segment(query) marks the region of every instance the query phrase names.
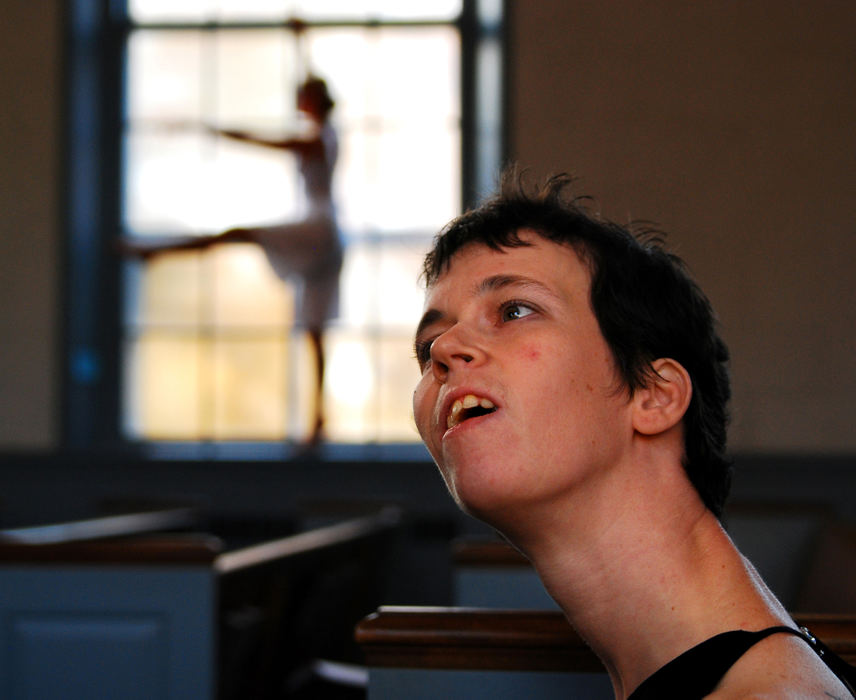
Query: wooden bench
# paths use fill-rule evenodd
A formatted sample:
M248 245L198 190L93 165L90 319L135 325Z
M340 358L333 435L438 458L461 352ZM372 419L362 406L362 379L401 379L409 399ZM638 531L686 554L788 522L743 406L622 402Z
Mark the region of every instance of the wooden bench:
M195 514L183 509L135 513L9 530L0 533L0 697L159 697L210 698L214 696L214 613L217 595L211 568L222 547L218 539L193 531Z
M461 608L429 608L383 607L357 625L356 635L370 669L370 696L372 700L384 700L402 697L417 700L439 697L450 699L484 697L494 700L518 697L537 697L541 700L572 697L591 698L612 698L611 686L600 662L558 611L506 610ZM798 615L796 621L806 626L836 652L851 663L856 662L856 616Z
M557 610L558 606L546 591L531 564L521 553L504 540L464 538L452 542L453 588L453 605L464 607L476 607Z
M72 699L101 697L205 699L236 697L264 697L272 683L281 686L291 671L313 654L354 646L353 625L381 602L374 585L380 575L374 568L388 552L401 514L389 511L226 552L221 539L193 529L194 523L184 511L164 510L0 532L0 697L59 697ZM324 604L323 593L330 595L327 618L312 611ZM349 589L335 588L327 578L337 574ZM307 631L308 615L316 625Z
M101 541L119 537L126 538L136 535L193 529L198 522L198 516L195 510L188 508L171 508L127 513L59 523L7 529L0 531L0 545L11 547L18 545L67 545L96 540ZM18 552L23 556L26 548L22 547Z
M219 584L221 629L219 686L220 700L274 696L285 686L294 692L313 683L312 668L319 659L357 665L363 658L353 635L355 624L383 601L386 574L399 530L401 515L397 509L387 508L375 515L356 518L344 522L220 555L214 562Z

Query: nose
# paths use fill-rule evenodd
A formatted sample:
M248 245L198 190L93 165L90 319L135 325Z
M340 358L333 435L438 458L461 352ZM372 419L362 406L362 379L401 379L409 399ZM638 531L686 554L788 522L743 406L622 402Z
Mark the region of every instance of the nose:
M435 339L431 346L431 367L435 377L441 382L445 382L450 372L467 367L472 367L482 362L486 356L486 351L474 332L465 329L459 324L447 330Z

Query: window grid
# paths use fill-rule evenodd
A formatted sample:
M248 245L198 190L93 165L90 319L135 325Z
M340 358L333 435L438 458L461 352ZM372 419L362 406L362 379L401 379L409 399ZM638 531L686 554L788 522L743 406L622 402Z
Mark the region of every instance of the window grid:
M125 399L123 427L128 438L151 440L277 440L299 436L302 430L300 408L307 401L307 362L299 334L292 329L286 311L290 308L288 287L274 279L270 288L281 287L280 319L275 322L225 324L217 321L217 298L230 296L220 288L218 262L227 266L248 251L212 251L182 255L184 260L171 259L142 267L133 263L125 267ZM424 222L403 234L394 222L375 224L367 216L344 216L348 255L343 273L343 317L328 330L327 404L332 407L328 430L335 442L404 442L417 440L408 412L395 397L408 396L408 367L414 364L409 356L411 313L384 318L390 295L376 284L361 290L358 279L383 279L378 273L382 268L401 273L402 260L407 260L414 287L418 261L432 234L450 215L448 202L433 226ZM217 377L244 363L218 364L218 356L237 350L235 346L261 338L270 346L283 350L277 363L274 350L266 353L287 400L255 424L264 428L255 435L247 421L233 421L231 429L223 430L220 423L231 406L253 403L245 397L231 398L204 388L192 393L190 402L197 405L184 413L201 426L195 430L170 432L180 421L165 410L154 427L139 429L146 421L135 386L151 389L151 378L158 378L169 387L171 379L165 364L171 353L164 351L150 360L149 373L129 371L146 343L156 344L159 337L175 340L192 336L197 356L186 361L197 377ZM157 282L158 268L182 263L192 272L176 273L185 281L195 281L185 293L197 300L173 296L161 305L168 311L180 309L183 301L190 309L191 322L139 317L140 299L170 286ZM215 62L201 60L199 101L202 114L215 112L216 98L204 88L218 85ZM270 32L270 24L207 25L203 32ZM189 25L149 24L137 27L130 33L188 31ZM136 120L131 113L127 133L157 131L156 121ZM307 29L304 42L316 28L319 32L344 27L363 27L359 22L325 22ZM433 22L401 22L393 25L405 29L441 26L455 30L455 25ZM460 113L446 125L454 130L453 148L460 152ZM168 227L152 226L149 231L132 229L129 233L168 234ZM385 126L378 118L366 121L366 131ZM354 129L346 120L339 135L344 146L345 134ZM255 257L255 275L263 274L264 262ZM237 384L258 384L260 379L243 377ZM171 408L182 402L174 398L160 404ZM416 299L419 293L414 288L403 295ZM459 178L459 162L448 178ZM176 376L172 383L194 379ZM377 26L366 30L377 36ZM158 415L158 407L145 409ZM367 396L361 404L352 399ZM210 232L200 226L194 232ZM217 149L217 143L202 146ZM289 32L279 25L277 32Z

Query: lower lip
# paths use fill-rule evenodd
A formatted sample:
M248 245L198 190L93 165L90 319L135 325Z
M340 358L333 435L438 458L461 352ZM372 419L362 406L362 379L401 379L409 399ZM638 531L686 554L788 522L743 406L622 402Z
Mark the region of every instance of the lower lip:
M444 440L449 437L459 433L465 429L479 425L484 421L496 415L499 411L493 411L493 412L467 419L446 430L443 436Z

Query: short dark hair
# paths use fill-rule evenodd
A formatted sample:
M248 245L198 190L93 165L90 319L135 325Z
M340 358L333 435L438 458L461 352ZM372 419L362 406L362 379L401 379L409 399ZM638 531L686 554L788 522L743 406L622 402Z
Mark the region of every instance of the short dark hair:
M652 362L659 358L673 358L687 370L692 382L692 398L684 417L684 466L687 474L706 506L720 519L731 485L732 465L725 452L730 390L727 347L718 334L717 322L708 299L690 275L683 260L665 249L662 234L634 223L626 227L591 216L584 205L588 198L565 195L572 178L564 174L555 175L530 193L516 169L504 173L499 193L450 222L437 236L424 262L422 277L429 288L446 270L456 252L471 244L481 244L495 250L529 245L519 236L522 229L530 230L547 240L571 246L589 268L591 277L590 302L604 338L609 346L624 385L630 393L646 385L653 372Z

